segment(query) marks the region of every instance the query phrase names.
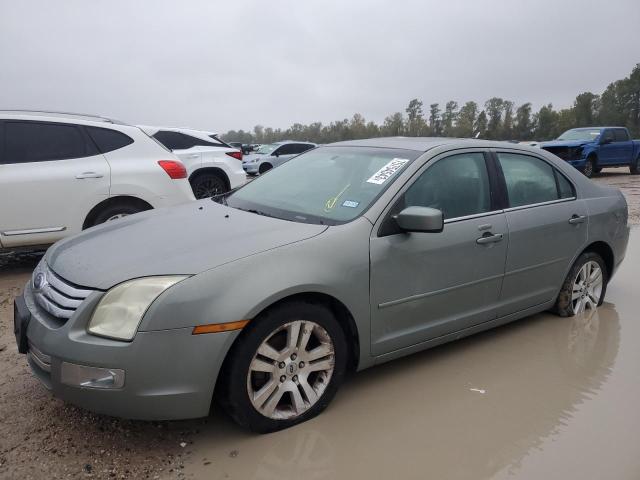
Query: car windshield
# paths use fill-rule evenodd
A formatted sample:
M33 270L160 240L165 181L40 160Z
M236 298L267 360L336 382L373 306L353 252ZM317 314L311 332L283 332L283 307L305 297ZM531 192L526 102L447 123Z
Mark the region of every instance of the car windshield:
M262 154L268 154L272 153L275 149L279 147L281 145L275 144L264 144L266 145L261 145L256 151L255 153Z
M228 206L256 213L298 222L334 225L348 222L362 214L394 180L403 169L422 153L413 150L361 147L322 147L307 152L274 169L238 190L225 199Z
M599 129L584 129L572 129L565 132L556 139L559 140L568 141L581 140L592 141L600 136L601 130Z

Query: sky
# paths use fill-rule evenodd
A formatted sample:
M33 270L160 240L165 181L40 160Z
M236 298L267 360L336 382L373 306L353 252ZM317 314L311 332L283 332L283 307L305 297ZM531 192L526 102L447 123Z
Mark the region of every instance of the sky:
M343 0L236 0L224 2L217 0L0 0L0 109L14 108L65 111L98 114L137 124L190 127L222 132L232 129L252 129L255 124L285 128L293 123L328 122L361 113L366 119L381 122L388 114L404 110L412 97L423 100L427 112L429 103L483 101L494 95L520 103L532 102L536 108L551 101L556 107L569 107L577 94L586 91L601 93L610 82L627 76L640 60L640 0L434 0L409 1Z

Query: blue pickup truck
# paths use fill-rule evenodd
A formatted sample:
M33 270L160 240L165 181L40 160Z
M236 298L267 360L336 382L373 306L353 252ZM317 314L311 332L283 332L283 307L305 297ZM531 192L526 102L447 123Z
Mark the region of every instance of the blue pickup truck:
M554 154L583 172L585 176L590 177L599 172L605 167L615 167L628 166L631 174L640 174L640 140L631 140L628 129L620 127L589 127L587 128L577 128L566 131L555 140L540 143L540 147Z

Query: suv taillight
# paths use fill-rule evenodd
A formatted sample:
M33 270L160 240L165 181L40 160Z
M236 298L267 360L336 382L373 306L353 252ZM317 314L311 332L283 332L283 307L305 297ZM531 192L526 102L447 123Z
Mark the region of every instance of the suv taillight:
M182 179L187 178L187 172L185 167L182 163L178 161L168 160L159 160L158 163L171 179Z
M241 151L233 151L231 152L225 152L227 155L232 157L238 160L242 161L243 157L243 155Z

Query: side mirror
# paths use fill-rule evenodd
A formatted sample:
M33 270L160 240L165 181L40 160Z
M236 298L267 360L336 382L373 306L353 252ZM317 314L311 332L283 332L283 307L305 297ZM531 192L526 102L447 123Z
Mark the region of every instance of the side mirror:
M609 144L613 142L613 139L611 137L607 137L602 139L601 144L604 145Z
M274 152L273 151L272 156L278 157L281 155L277 152L278 151Z
M412 206L406 208L399 213L394 218L398 225L403 231L410 232L424 232L435 233L442 232L444 227L444 216L442 211L433 208L416 206Z

